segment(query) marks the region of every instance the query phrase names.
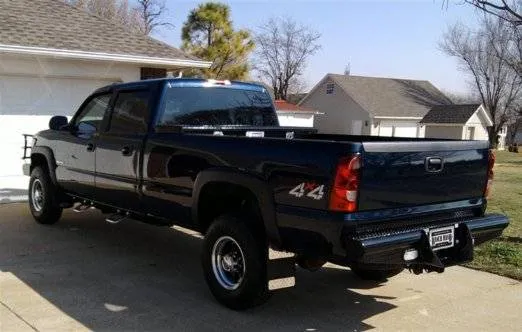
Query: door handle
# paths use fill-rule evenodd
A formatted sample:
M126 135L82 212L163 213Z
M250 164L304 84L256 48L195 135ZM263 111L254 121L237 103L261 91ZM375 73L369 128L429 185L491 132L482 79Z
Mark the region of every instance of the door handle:
M91 152L94 151L95 147L93 143L88 143L87 146L87 151Z
M127 156L131 155L132 151L132 147L128 146L124 146L121 150L122 155Z
M443 170L444 166L444 160L440 157L427 157L425 161L425 168L427 172L434 173L440 172Z

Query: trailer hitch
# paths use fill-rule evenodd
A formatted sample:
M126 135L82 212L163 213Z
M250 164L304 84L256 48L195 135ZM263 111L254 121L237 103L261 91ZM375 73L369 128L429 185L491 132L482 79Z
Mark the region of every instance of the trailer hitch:
M410 271L416 274L420 274L424 271L429 272L434 272L443 273L446 266L473 260L473 245L474 241L471 232L465 223L463 223L455 226L455 247L446 250L443 256L444 264L440 256L431 247L427 231L423 232L417 248L418 248L419 255L418 259L407 266Z

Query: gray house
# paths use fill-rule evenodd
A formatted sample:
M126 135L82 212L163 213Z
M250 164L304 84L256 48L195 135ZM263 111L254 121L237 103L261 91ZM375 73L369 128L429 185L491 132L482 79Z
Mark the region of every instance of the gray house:
M320 132L341 134L414 137L424 137L425 128L420 122L427 113L432 109L433 105L451 104L450 100L440 91L428 81L331 74L327 74L298 105L314 109L325 114L315 120L315 126Z

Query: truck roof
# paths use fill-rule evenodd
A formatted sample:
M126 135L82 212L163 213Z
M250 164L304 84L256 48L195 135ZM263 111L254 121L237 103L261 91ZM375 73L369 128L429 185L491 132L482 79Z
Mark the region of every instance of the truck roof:
M235 81L194 78L159 78L157 79L151 79L120 83L115 83L99 88L93 92L94 94L106 92L115 89L135 88L159 84L165 82L169 82L179 86L190 87L195 87L204 86L208 84L219 86L259 91L266 91L266 87L261 84L248 82Z

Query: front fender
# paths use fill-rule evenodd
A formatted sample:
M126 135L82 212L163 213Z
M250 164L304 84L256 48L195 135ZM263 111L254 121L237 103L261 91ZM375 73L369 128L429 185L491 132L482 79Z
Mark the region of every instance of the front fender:
M46 146L34 146L31 150L31 164L34 156L40 155L44 157L47 163L48 171L49 169L49 174L53 183L53 184L57 185L56 170L56 163L53 151L48 147ZM33 165L31 165L31 170L33 169Z
M260 210L267 237L274 248L278 249L281 245L281 241L278 229L275 210L275 204L273 194L267 183L260 179L252 175L239 172L236 170L206 170L201 172L195 180L193 194L194 200L192 206L192 217L195 222L199 221L198 210L200 194L202 189L206 184L214 182L221 182L236 185L244 188L248 190L256 197Z

